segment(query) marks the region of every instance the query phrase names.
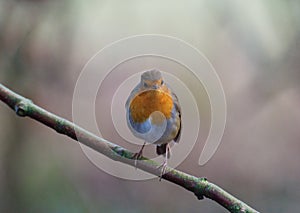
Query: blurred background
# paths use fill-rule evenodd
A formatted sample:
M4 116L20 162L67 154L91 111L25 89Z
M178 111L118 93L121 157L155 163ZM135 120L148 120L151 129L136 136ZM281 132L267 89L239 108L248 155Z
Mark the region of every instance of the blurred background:
M177 168L183 171L199 177L204 176L247 203L262 212L297 212L300 207L300 134L299 130L300 122L300 2L295 0L251 1L228 0L224 1L192 0L174 3L174 1L78 1L63 0L59 1L37 0L0 0L0 83L27 97L48 110L72 121L72 97L76 81L84 65L99 50L110 43L125 37L138 34L153 33L169 35L183 39L203 52L214 66L223 84L227 101L227 124L222 142L213 158L204 166L198 166L198 158L204 144L198 143L188 158ZM173 184L155 179L147 181L129 181L110 176L93 165L85 156L77 143L30 119L17 117L5 104L0 103L0 212L228 212L222 207L207 198L199 202L193 194Z

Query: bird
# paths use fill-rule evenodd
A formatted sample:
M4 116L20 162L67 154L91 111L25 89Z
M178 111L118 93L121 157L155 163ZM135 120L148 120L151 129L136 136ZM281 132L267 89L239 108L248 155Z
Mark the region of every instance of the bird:
M167 165L167 161L171 154L170 143L172 141L178 143L180 139L182 126L181 117L181 108L177 96L171 89L169 85L164 82L161 71L154 69L146 71L141 74L140 82L137 85L131 92L125 104L127 125L134 136L145 141L139 152L134 155L136 167L137 162L142 155L143 150L146 144L147 143L156 145L156 154L165 156L163 163L160 167L162 168L160 176L160 180L165 172Z

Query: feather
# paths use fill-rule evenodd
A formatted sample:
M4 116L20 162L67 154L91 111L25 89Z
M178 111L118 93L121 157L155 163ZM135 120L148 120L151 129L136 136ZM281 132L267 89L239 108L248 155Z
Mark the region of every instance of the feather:
M165 156L168 146L167 142L166 144L158 145L157 144L156 151L157 155L164 155ZM169 159L171 154L169 150L167 158L168 157Z

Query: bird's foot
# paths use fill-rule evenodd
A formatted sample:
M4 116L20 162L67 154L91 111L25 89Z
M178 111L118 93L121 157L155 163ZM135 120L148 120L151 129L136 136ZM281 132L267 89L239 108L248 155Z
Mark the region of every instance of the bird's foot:
M159 181L161 181L162 177L166 172L167 166L167 162L168 161L164 160L163 164L157 167L157 169L161 169L161 172L159 177Z
M139 152L134 154L132 157L132 160L133 158L135 160L134 165L135 165L135 169L137 169L137 164L138 160L140 160L142 156L144 147L145 147L146 142L145 141L142 147Z
M133 160L134 158L134 164L136 170L137 168L137 164L138 160L140 160L142 156L142 150L138 151L140 152L134 154L132 158Z
M158 167L158 169L161 168L161 173L159 177L159 181L161 181L162 177L166 172L167 168L167 163L168 159L170 156L171 152L169 144L168 145L167 143L165 152L164 156L164 160L163 164Z

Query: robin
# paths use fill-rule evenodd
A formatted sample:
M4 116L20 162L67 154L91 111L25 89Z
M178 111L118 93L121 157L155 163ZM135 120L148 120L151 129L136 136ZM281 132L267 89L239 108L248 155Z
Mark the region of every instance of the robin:
M144 140L144 143L141 149L135 156L135 165L141 156L146 143L155 144L156 146L156 154L165 156L160 177L164 174L167 164L167 160L170 156L170 147L169 143L172 141L178 143L180 138L181 128L181 109L176 95L172 92L170 88L163 80L161 72L156 70L145 71L141 76L141 80L137 86L131 92L126 102L126 116L127 124L134 136Z

